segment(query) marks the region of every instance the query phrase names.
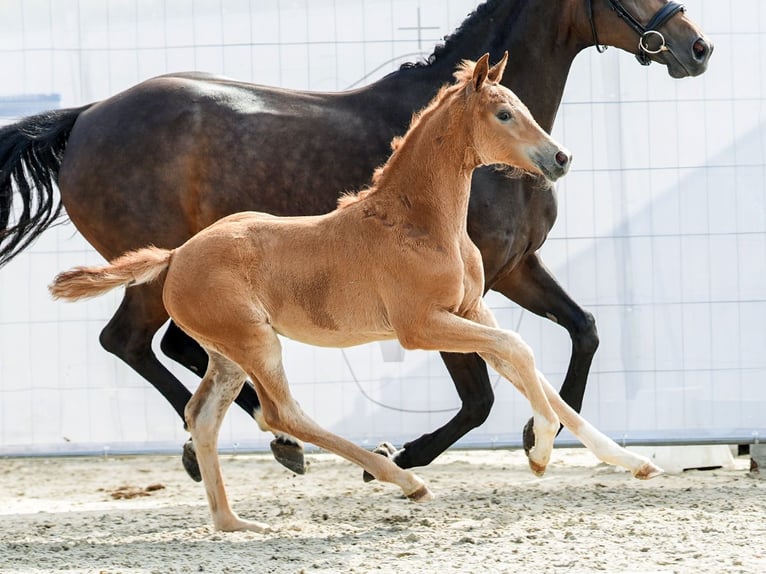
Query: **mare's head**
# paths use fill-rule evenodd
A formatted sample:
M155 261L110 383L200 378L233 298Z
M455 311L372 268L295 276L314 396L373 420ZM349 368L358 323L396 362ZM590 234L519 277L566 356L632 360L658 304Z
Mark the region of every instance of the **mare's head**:
M635 54L640 63L648 65L652 60L666 65L670 75L675 78L699 75L706 70L713 48L713 43L705 36L700 27L686 15L684 6L680 2L665 0L586 0L594 43L615 46Z
M571 162L571 154L538 125L527 108L512 91L500 84L508 57L507 51L502 60L493 67L489 68L489 55L485 54L476 63L465 61L455 75L465 92L467 117L471 123L472 148L481 164L506 164L534 174L542 175L552 182L567 173Z

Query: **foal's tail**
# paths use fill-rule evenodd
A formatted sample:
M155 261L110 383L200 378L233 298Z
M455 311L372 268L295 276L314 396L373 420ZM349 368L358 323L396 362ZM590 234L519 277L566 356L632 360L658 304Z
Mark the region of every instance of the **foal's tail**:
M93 104L82 107L50 111L27 117L16 123L0 127L0 268L32 242L56 221L62 215L62 205L60 197L56 197L54 186L57 180L67 141L74 125L79 115Z
M153 281L163 273L169 265L173 251L150 246L136 251L127 252L107 265L98 267L79 267L60 273L49 287L51 293L54 299L64 299L73 301L78 299L94 297L105 293L117 287L137 285Z

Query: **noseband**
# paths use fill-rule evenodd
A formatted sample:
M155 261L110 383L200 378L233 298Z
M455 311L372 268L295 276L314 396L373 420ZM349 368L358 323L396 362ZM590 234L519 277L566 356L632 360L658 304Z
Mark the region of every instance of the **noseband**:
M629 13L620 0L608 0L610 6L623 21L639 35L637 59L642 65L648 66L651 62L651 56L669 50L664 35L658 30L663 26L675 15L680 12L685 12L685 6L675 1L671 1L664 5L651 19L645 27ZM588 14L594 42L599 53L603 53L608 47L599 43L593 17L592 0L588 0ZM659 41L658 47L652 49L650 42Z

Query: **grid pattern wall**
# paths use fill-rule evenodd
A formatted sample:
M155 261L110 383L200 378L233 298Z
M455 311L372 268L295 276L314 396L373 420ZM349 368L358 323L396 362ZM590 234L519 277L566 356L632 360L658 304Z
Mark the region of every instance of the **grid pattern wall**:
M696 79L672 80L660 66L641 68L630 55L612 49L602 56L590 49L576 58L554 133L575 155L574 169L559 185L559 219L542 251L543 258L575 300L595 314L602 340L590 376L583 414L608 434L627 441L741 439L766 434L766 331L766 213L764 101L766 7L752 0L722 0L688 0L688 11L717 45L708 73ZM466 0L163 0L10 0L0 4L0 122L60 104L62 108L105 98L150 77L171 71L202 70L264 84L315 90L340 90L374 81L400 64L424 56L479 3ZM0 272L0 453L177 449L187 436L172 409L150 385L99 346L98 334L119 304L120 293L77 304L52 303L45 288L58 270L101 260L70 225L52 229ZM327 427L363 444L410 439L443 424L455 411L459 401L438 355L378 345L339 350L316 349L285 341L285 365L295 393L305 410ZM556 386L563 380L570 354L569 336L558 326L520 309L496 293L487 296L502 325L519 331L534 348L540 368ZM516 444L530 409L513 387L493 374L497 397L490 420L463 439L463 444ZM232 408L220 437L224 448L262 448L269 441L240 410ZM197 378L165 362L192 389Z

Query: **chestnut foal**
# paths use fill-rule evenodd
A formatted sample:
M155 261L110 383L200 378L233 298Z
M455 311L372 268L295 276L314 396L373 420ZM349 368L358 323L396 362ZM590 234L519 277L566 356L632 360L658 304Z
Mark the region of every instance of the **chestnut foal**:
M143 284L166 274L162 299L171 318L206 350L210 359L207 372L184 412L194 442L215 528L223 530L264 530L266 525L241 520L229 507L216 448L221 419L248 376L253 382L263 409L262 425L273 431L287 433L357 463L377 479L397 484L410 499L424 502L432 495L416 474L327 431L307 417L290 394L283 368L279 335L314 345L342 347L396 337L405 348L480 354L495 370L514 383L530 402L534 418L535 445L529 455L530 466L537 475L545 472L560 421L604 461L628 467L638 478L649 478L662 471L645 458L628 452L589 425L564 402L536 368L532 352L517 334L499 328L483 299L483 268L479 251L467 235L466 220L472 171L480 165L505 164L554 180L567 172L571 158L535 121L516 95L499 84L508 56L490 69L486 54L477 63L463 62L453 85L443 88L431 103L414 118L406 135L394 141L392 157L375 174L371 188L341 198L337 210L322 216L278 217L248 211L221 219L172 251L150 247L123 255L107 266L75 269L58 275L50 289L55 298L75 299L101 294L117 286Z

